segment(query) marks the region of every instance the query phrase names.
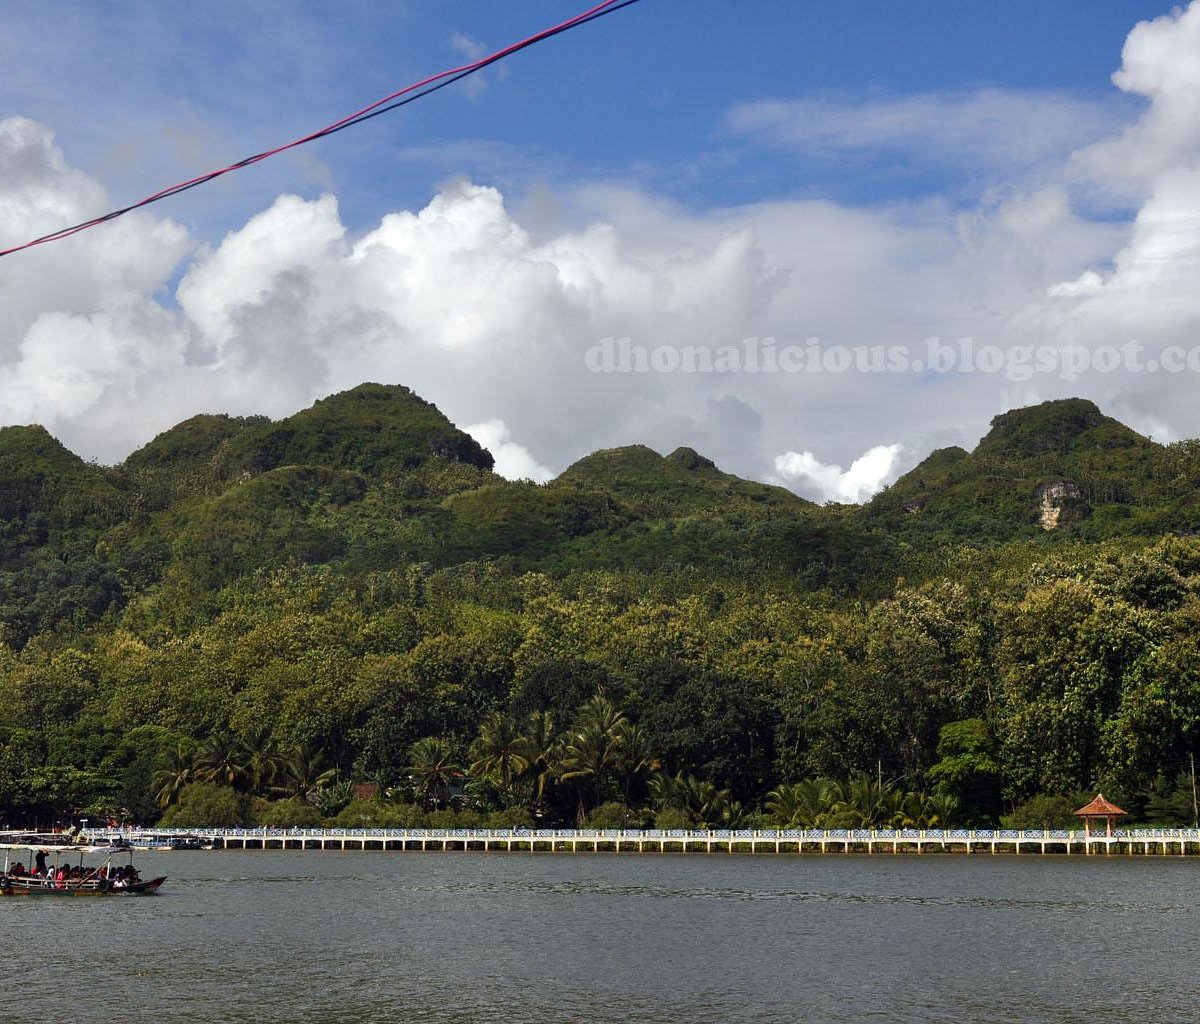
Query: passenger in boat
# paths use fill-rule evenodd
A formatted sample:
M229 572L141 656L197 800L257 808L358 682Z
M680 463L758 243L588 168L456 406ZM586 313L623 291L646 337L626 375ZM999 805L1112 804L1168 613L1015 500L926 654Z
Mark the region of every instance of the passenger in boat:
M36 853L35 860L35 867L34 874L45 877L47 868L47 855L45 850L40 850Z
M12 867L9 873L12 878L20 878L26 874L26 870L22 862L17 862Z

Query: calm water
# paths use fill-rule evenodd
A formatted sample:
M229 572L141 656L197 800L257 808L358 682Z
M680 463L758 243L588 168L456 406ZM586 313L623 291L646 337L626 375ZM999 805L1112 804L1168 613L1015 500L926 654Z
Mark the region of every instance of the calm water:
M1196 1020L1200 985L1200 859L831 856L809 857L221 852L143 854L141 872L171 876L161 896L148 899L0 900L0 941L10 982L0 987L0 1022L61 1022L137 1020L269 1022L402 1021L776 1022L781 1021L1111 1022Z

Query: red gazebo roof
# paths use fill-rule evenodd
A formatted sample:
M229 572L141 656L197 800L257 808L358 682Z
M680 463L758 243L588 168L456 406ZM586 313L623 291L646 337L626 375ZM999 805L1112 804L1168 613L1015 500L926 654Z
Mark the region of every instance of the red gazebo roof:
M1103 794L1099 794L1089 803L1075 812L1076 816L1085 817L1101 817L1124 816L1126 812L1106 799Z

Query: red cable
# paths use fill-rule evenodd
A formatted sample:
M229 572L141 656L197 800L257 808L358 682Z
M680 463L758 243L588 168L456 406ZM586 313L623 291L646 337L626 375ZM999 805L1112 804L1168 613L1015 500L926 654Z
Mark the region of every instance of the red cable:
M526 38L469 63L445 70L408 85L325 127L302 137L242 160L218 170L207 172L160 190L129 206L82 223L0 251L2 257L48 242L62 239L154 202L170 194L250 165L317 139L358 119L395 99L451 76L467 73L502 59L543 39L569 29L578 23L599 15L606 9L618 4L621 0L606 0L562 22L544 29Z

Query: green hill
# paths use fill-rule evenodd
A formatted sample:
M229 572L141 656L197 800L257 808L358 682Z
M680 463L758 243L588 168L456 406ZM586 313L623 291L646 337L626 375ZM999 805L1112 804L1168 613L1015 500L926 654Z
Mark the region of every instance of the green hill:
M995 542L1027 537L1049 528L1094 538L1125 534L1150 534L1194 529L1198 522L1191 508L1195 496L1183 503L1177 484L1179 453L1155 443L1105 415L1090 401L1072 399L1048 402L996 416L990 430L972 453L956 448L938 450L866 505L865 516L884 528L912 538L943 538Z
M459 430L435 407L403 386L368 383L316 402L313 406L283 420L248 431L231 442L222 459L222 471L230 479L244 473L252 474L287 465L317 465L360 472L376 478L396 478L436 459L491 470L493 457L468 435Z
M499 479L486 450L405 387L366 384L283 419L197 415L162 433L115 468L85 463L38 426L0 428L0 820L128 814L182 824L187 812L267 825L347 814L350 821L480 822L491 812L508 821L636 820L749 826L800 812L798 781L822 778L859 793L881 771L908 795L886 819L986 822L1037 793L1069 803L1078 789L1098 786L1151 821L1178 821L1187 793L1177 768L1200 743L1200 538L1200 441L1159 446L1078 399L1001 414L974 451L939 449L865 506L812 504L781 488L736 478L688 447L663 456L641 445L592 453L545 486ZM422 757L472 776L463 817L415 785ZM387 800L347 804L350 781L377 781ZM517 780L486 771L505 749L521 751Z
M797 509L811 504L783 488L748 481L720 471L713 462L689 448L681 447L665 457L642 445L598 451L574 463L551 484L555 488L571 487L606 492L643 516L668 515L714 508L726 510L767 507Z

